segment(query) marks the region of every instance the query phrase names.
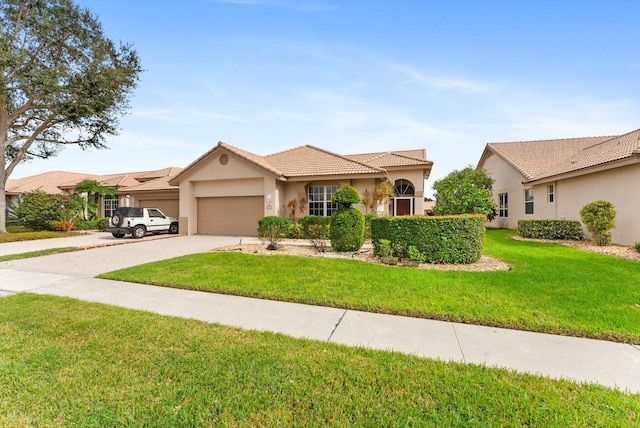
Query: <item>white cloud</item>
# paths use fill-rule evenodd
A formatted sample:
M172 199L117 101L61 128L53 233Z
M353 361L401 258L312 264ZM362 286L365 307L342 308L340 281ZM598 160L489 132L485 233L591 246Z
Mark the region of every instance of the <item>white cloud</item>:
M408 77L409 81L404 84L418 84L432 89L448 91L456 91L464 93L473 94L484 93L490 91L490 86L471 80L453 77L434 77L420 72L409 66L396 64L390 64L386 66L392 70L400 73Z

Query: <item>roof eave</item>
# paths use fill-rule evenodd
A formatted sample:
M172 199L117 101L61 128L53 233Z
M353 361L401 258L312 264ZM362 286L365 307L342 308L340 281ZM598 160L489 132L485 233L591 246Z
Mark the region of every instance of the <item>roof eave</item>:
M542 184L577 177L584 175L600 172L621 167L640 163L640 155L635 153L631 156L628 156L624 158L600 164L552 175L539 177L523 181L523 184L533 184L531 185Z

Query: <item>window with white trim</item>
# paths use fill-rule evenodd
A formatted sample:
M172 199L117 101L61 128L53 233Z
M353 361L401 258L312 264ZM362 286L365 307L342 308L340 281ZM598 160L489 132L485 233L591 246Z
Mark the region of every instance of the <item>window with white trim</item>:
M332 197L339 187L338 185L330 185L326 186L309 186L308 191L308 211L309 215L326 216L331 216L334 211L338 208L337 204L331 202Z
M498 213L499 217L508 217L508 193L501 193L498 195L499 201L499 208Z
M118 200L117 196L105 195L104 198L104 217L108 218L112 216L117 208L118 208Z
M533 189L525 189L524 192L525 214L534 214L534 194Z
M547 186L548 194L548 201L549 203L553 203L555 200L555 188L554 184L550 184Z

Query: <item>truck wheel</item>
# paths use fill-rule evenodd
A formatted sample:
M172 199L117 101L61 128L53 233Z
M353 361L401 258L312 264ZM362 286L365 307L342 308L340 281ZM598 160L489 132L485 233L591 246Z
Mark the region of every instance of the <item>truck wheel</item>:
M140 224L133 229L132 236L137 239L139 239L145 236L146 232L146 228Z
M111 218L111 220L112 224L117 227L122 225L122 224L124 217L119 214L121 213L115 212Z
M169 228L168 232L171 234L177 234L178 232L178 223L171 223L169 227Z

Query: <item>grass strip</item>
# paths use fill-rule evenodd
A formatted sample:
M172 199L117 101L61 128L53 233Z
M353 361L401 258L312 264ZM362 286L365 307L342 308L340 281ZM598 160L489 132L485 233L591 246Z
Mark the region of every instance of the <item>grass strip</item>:
M234 253L203 253L147 264L100 275L103 278L270 299L411 316L617 341L638 344L640 338L640 263L553 244L518 241L509 238L513 231L489 230L484 251L513 265L512 271L480 272L430 271L376 265L353 260L308 258L275 255L263 256Z
M498 369L418 358L402 354L353 348L316 341L294 339L276 334L249 331L52 296L21 294L0 299L0 426L292 426L601 426L638 426L640 422L640 397L599 386L555 380Z
M0 257L0 262L22 259L27 258L38 257L47 255L67 252L74 251L78 250L78 247L61 247L59 248L54 248L35 251L22 253L5 255Z
M77 232L67 232L45 231L21 231L19 232L10 233L4 234L0 234L0 243L19 242L24 241L45 239L70 237L74 236L83 235L83 233Z

